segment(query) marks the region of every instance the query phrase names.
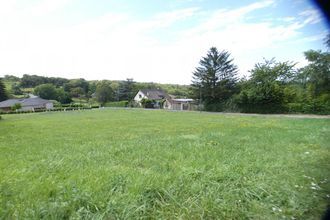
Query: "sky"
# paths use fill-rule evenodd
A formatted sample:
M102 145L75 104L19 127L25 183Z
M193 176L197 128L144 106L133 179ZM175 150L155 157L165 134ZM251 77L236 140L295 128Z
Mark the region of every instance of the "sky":
M319 10L312 2L305 0L245 0L235 1L213 0L91 0L0 0L0 77L9 74L19 76L31 74L69 78L84 78L88 80L124 80L129 77L139 82L149 82L187 84L191 84L192 72L199 65L199 61L213 45L220 50L229 51L239 69L239 76L247 76L256 63L275 57L277 61L297 61L297 68L308 64L302 53L310 49L325 50L324 39L329 32L329 26Z

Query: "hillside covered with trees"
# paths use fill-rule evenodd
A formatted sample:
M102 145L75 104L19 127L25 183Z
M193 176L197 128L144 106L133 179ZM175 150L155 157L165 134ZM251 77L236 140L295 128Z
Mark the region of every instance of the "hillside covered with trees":
M189 85L164 84L156 83L146 83L136 82L132 79L128 79L121 81L107 80L95 81L97 80L89 81L82 78L78 79L70 79L55 77L49 77L25 74L21 77L17 77L12 75L5 75L3 79L0 78L0 87L3 100L10 98L20 98L32 94L39 96L44 99L55 100L63 104L67 104L77 100L85 102L91 102L95 101L101 104L104 104L108 102L129 101L133 99L138 90L143 89L161 89L177 97L189 97L191 91Z

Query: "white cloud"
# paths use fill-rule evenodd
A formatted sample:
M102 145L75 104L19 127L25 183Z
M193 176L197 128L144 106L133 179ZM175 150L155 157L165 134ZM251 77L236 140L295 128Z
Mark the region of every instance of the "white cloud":
M303 12L299 13L299 15L303 16L305 19L303 23L306 24L315 24L321 21L322 20L322 16L318 10L314 9L307 9L309 10L301 11Z

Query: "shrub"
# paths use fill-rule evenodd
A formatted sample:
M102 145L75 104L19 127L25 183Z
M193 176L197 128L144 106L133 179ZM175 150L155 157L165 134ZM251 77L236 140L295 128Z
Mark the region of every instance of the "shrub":
M65 107L76 107L76 108L80 107L84 107L84 105L83 104L71 103L69 104L63 104L60 106Z
M28 110L26 111L14 111L4 112L0 111L0 114L16 114L33 113L41 112L52 111L63 111L80 110L87 110L92 109L92 107L88 107L87 106L83 107L79 107L81 108L73 107L61 107L50 109L36 109L33 111Z
M141 107L141 105L137 102L133 100L128 103L128 107L137 108Z
M304 104L302 103L288 103L286 106L288 113L302 113L306 112L304 110Z
M22 108L22 105L19 103L15 103L11 108L12 111L14 111L18 110Z
M116 102L108 102L104 104L104 107L128 107L128 101L120 101Z
M145 108L154 108L156 103L156 102L155 100L147 99L143 98L141 101L142 106Z

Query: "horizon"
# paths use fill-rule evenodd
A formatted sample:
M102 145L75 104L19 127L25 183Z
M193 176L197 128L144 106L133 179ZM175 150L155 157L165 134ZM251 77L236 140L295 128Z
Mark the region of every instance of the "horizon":
M6 74L2 76L0 74L0 79L4 79L7 76L12 76L20 78L24 77L22 76L24 75L28 75L33 76L33 75L41 77L56 78L61 78L69 80L76 80L81 79L85 80L89 82L98 81L103 81L120 82L128 80L126 79L131 79L133 78L119 79L86 79L82 77L78 78L70 78L63 76L65 77L55 76L49 75L49 76L34 74L24 74L21 76L19 76L11 74ZM157 84L161 84L176 85L185 86L189 86L192 84L185 84L171 83L167 83L148 81L137 81L134 79L132 80L136 83Z
M60 77L70 79L83 78L89 81L96 80L105 80L120 81L131 77L135 82L169 84L190 85L194 69L199 65L199 61L212 46L229 51L239 69L239 77L247 76L255 64L274 57L278 61L288 61L297 62L297 68L307 64L303 52L310 49L325 50L324 39L329 32L326 20L319 9L310 1L295 0L291 2L276 0L229 2L224 3L207 0L174 0L166 2L158 1L124 1L120 3L113 1L100 1L96 4L89 0L80 1L74 0L35 0L27 2L22 0L10 1L0 0L0 46L0 76L11 75L21 77L25 74L49 77Z

